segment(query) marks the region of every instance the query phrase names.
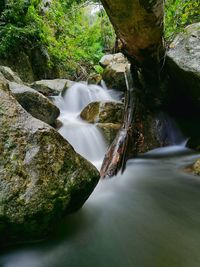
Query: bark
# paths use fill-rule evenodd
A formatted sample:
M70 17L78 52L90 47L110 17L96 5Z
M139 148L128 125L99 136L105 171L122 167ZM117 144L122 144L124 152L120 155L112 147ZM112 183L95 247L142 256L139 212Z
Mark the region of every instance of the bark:
M102 178L109 176L110 177L117 174L118 171L122 168L123 171L125 165L126 159L126 155L130 138L128 137L132 135L131 130L131 128L133 120L133 115L134 115L138 100L137 89L134 85L132 79L130 68L130 66L127 66L125 78L126 78L127 88L125 106L123 124L116 137L105 156L100 173Z
M165 76L164 59L165 51L163 41L163 28L164 6L164 0L102 0L102 3L114 27L117 36L121 41L123 45L123 52L128 58L131 64L131 74L127 74L127 89L126 105L123 125L116 138L106 154L101 171L101 177L111 176L115 175L121 168L122 172L128 158L141 152L145 152L153 148L170 144L170 140L165 136L165 126L159 114L166 96L166 91Z
M147 0L102 0L102 3L115 29L116 33L118 37L122 42L124 46L124 51L129 57L134 58L141 64L148 59L159 61L159 57L163 52L163 43L162 39L163 35L163 17L164 15L163 0L155 0L151 1Z
M160 84L165 74L163 70L165 51L163 41L163 28L164 6L164 0L111 0L101 0L102 3L114 27L117 36L121 41L123 45L123 52L128 58L133 65L137 66L141 73L141 79L147 98L150 98L149 102L153 101L153 105L160 105L162 101L162 96L163 92L160 91Z

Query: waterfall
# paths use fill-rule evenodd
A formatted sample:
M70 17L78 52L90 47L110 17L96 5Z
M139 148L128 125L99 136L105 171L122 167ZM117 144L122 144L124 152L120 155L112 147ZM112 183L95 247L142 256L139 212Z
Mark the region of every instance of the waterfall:
M62 136L73 146L75 150L85 158L91 162L99 169L103 160L107 147L106 143L103 136L101 132L96 125L87 123L80 118L80 113L83 109L86 106L90 103L96 101L115 101L119 99L119 94L96 85L88 85L80 83L76 83L70 88L66 92L64 96L54 97L54 102L56 106L60 109L60 115L59 120L63 123L59 131Z

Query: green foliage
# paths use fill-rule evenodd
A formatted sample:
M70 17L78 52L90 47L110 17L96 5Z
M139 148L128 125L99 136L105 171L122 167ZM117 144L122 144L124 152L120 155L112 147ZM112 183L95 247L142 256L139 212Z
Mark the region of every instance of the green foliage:
M49 67L59 67L66 70L69 74L73 74L79 69L84 67L89 72L93 65L96 65L103 53L102 52L105 47L111 46L114 39L114 34L110 23L104 10L94 15L91 14L91 5L80 0L69 1L65 0L52 0L51 5L44 7L41 0L31 0L27 1L21 0L9 0L7 6L1 15L0 34L0 57L6 57L14 53L20 49L33 49L36 47L42 47L48 52L48 63Z
M200 21L200 1L198 0L168 0L166 1L165 14L165 36L168 41L171 41L176 34L181 31L183 31L183 28L190 24Z

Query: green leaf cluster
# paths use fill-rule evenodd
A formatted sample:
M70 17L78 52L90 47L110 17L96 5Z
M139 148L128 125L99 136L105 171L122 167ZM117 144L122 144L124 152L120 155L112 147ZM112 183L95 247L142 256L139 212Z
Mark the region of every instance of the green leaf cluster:
M13 54L21 49L33 49L37 46L48 52L48 66L51 68L55 66L65 69L69 74L74 74L79 69L84 67L89 71L93 66L97 64L100 58L103 54L103 49L107 46L112 46L114 39L114 32L105 12L101 10L93 16L91 13L91 5L80 0L51 0L50 4L44 5L42 0L8 0L8 4L1 14L0 21L0 57L6 57Z
M176 34L182 31L188 25L200 21L200 1L198 0L166 0L165 9L165 37L167 41L171 41Z

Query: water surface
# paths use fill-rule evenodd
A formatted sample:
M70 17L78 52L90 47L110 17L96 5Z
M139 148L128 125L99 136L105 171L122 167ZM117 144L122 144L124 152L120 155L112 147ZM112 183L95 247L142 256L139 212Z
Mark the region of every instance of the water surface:
M200 267L200 177L183 172L183 167L193 162L199 156L181 146L168 148L156 150L129 161L126 170L123 175L119 175L113 179L101 181L81 211L70 216L56 229L49 240L43 243L20 247L3 253L0 258L0 267Z

